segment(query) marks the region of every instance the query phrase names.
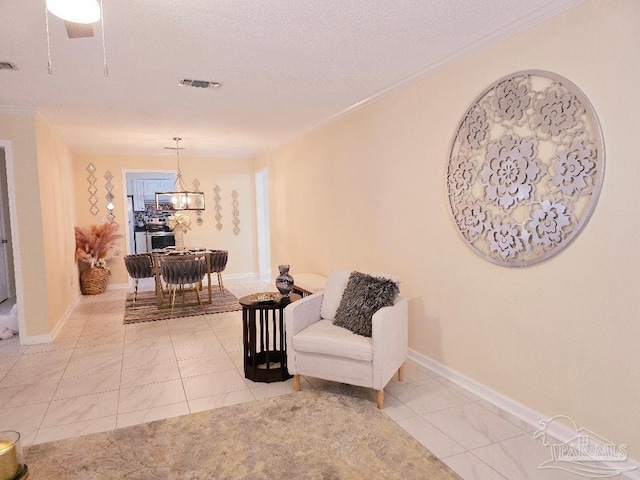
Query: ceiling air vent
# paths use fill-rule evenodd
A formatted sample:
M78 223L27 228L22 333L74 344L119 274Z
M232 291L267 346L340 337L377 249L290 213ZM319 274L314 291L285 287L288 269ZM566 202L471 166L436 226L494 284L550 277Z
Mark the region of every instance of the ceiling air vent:
M217 82L186 79L181 79L178 86L187 86L201 88L219 88L221 85L221 83Z
M17 70L17 68L14 63L8 62L0 61L0 70Z

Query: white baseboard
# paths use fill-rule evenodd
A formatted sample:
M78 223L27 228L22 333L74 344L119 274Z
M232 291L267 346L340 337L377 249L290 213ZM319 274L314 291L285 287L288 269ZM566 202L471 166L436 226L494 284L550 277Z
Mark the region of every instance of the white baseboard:
M444 378L478 396L537 429L546 424L546 433L562 442L567 442L576 436L576 430L558 422L546 423L549 417L530 408L449 367L412 349L409 349L408 358L420 365L433 371ZM627 473L623 475L636 480L640 480L640 462L634 459L629 458L623 462L609 462L604 464L612 468L628 467L637 469ZM597 443L602 439L593 439L593 443Z
M248 272L244 273L240 273L230 274L223 273L223 278L232 280L235 279L241 279L248 278L259 277L258 273L254 272Z
M82 296L79 292L73 301L69 305L65 312L57 323L50 336L52 340L56 338L70 317L73 310L75 308L82 297Z

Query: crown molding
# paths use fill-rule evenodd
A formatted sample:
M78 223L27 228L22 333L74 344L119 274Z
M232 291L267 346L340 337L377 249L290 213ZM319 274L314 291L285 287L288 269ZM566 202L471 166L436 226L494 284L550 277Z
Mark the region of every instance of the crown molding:
M319 123L291 137L274 147L263 151L262 154L270 152L294 140L302 137L383 98L469 57L527 29L547 20L584 2L584 0L555 0L503 26L488 34L473 41L450 55L428 65L402 80L342 110Z
M20 106L0 105L0 114L5 115L33 116L38 112L35 107Z

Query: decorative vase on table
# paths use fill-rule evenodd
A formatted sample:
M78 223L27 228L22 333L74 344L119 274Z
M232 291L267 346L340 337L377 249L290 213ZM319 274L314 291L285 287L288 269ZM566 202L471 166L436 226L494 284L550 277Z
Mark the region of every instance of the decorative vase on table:
M289 273L290 265L279 265L279 269L280 275L276 279L275 284L282 296L288 297L293 287L294 283L294 279Z
M179 251L183 251L186 249L185 244L185 231L181 226L177 226L174 228L175 246L176 250Z

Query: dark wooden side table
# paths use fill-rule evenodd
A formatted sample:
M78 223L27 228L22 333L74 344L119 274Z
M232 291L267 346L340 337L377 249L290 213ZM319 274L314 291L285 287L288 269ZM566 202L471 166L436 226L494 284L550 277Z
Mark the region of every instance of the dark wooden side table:
M243 328L244 364L245 378L258 382L264 382L268 383L287 380L292 377L287 369L286 342L283 309L294 301L299 300L302 296L292 293L288 298L276 293L261 293L243 297L239 300L243 310ZM266 296L273 296L273 301L260 301Z

